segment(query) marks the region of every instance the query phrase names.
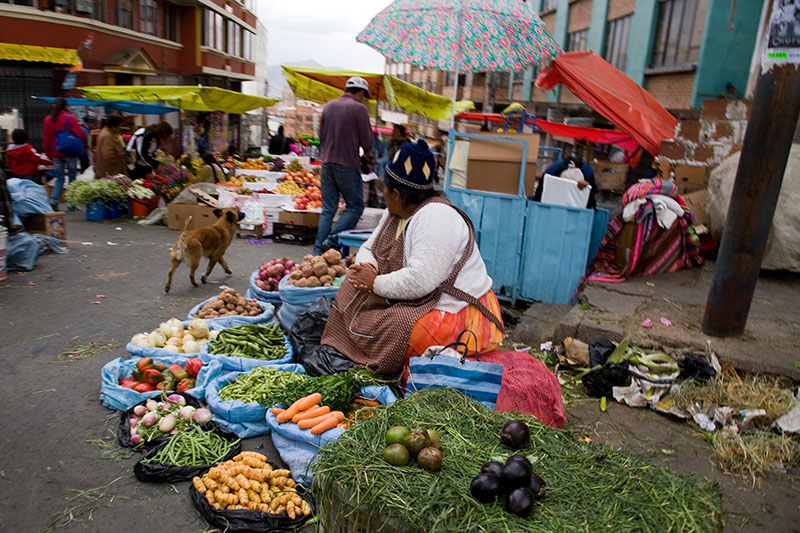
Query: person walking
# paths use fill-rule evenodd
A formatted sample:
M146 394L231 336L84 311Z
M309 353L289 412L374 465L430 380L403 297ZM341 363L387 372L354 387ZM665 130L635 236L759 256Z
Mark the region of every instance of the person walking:
M269 154L276 155L289 154L289 144L288 140L284 135L284 126L280 125L277 132L270 140L268 147Z
M154 172L159 167L160 162L155 159L155 154L159 147L160 143L168 139L173 134L173 129L169 123L162 121L162 122L138 129L131 138L127 146L127 151L132 154L131 159L135 159L134 164L129 164L130 176L132 180L141 179Z
M123 119L120 115L109 115L105 121L105 125L97 138L96 144L95 177L100 178L122 174L127 175L127 154L124 143L121 136L121 130Z
M55 100L52 113L44 118L43 129L43 142L45 154L53 161L56 182L53 188L50 202L54 211L58 211L58 205L65 181L66 175L68 185L75 179L80 156L86 151L86 135L78 119L68 111L66 99L60 97Z
M347 80L344 93L341 97L326 104L321 115L319 134L322 166L321 175L322 211L313 252L317 256L329 248L338 248L337 234L355 227L364 209L363 186L360 171L359 147L366 157L372 159L371 155L373 139L368 110L364 104L364 98L370 98L367 81L360 77L352 77ZM344 199L347 208L331 230L332 220L337 210L340 194Z

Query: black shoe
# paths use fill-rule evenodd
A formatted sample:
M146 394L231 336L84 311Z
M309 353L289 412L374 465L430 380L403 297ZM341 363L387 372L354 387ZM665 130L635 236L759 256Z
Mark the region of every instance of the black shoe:
M321 246L321 248L323 253L330 249L334 249L337 251L341 252L341 247L337 242L326 240L326 242L325 240Z

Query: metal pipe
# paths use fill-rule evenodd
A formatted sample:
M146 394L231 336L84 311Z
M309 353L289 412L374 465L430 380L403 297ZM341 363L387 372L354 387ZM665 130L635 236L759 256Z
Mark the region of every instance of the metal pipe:
M744 331L767 242L800 110L800 67L790 64L775 66L761 73L756 84L750 117L747 127L714 273L701 326L703 333L720 337L741 335Z

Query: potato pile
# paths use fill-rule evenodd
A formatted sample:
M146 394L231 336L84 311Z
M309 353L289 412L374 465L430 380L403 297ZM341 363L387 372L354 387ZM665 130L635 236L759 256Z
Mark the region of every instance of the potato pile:
M212 468L202 477L194 477L192 481L194 488L205 496L206 500L218 510L234 510L249 509L277 515L285 512L291 520L311 513L310 504L299 496L289 470L275 469L267 463L265 456L256 452L246 451L236 456L231 460Z
M331 287L335 278L342 276L346 274L346 265L340 253L334 249L330 249L319 256L314 256L310 254L305 255L302 263L296 265L291 269L287 283L299 287Z
M249 300L240 295L232 288L227 288L219 294L217 298L204 305L195 316L198 318L213 318L238 315L249 316L259 316L263 311L257 303L255 299Z

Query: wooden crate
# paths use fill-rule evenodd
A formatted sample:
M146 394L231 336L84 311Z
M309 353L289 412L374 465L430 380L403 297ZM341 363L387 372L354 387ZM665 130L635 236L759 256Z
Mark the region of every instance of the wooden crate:
M44 214L33 214L22 219L23 224L29 233L38 233L48 235L63 240L67 239L65 212L60 211Z
M273 227L273 241L294 244L308 244L314 242L318 228L292 224L275 223Z

